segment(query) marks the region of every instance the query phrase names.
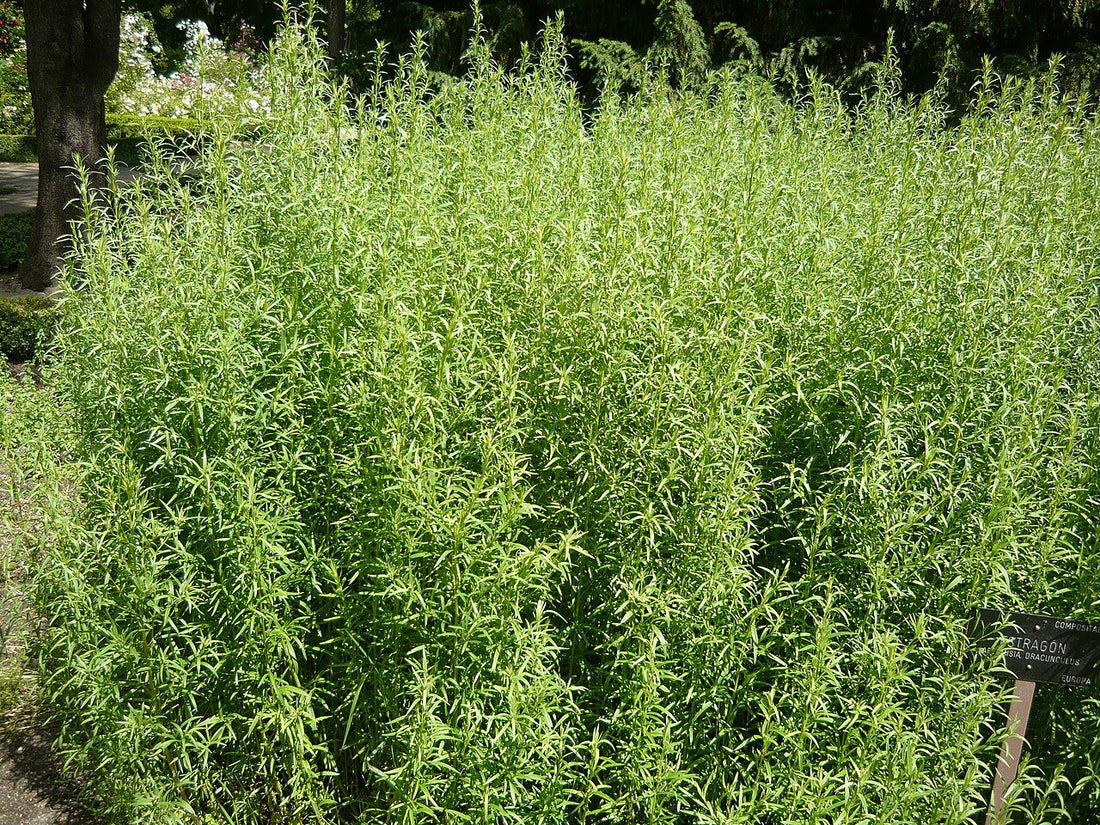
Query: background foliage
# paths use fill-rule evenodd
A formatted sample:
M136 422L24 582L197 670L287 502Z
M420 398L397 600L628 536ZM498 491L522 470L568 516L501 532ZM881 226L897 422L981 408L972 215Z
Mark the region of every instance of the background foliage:
M629 81L636 78L638 62L646 58L666 67L673 82L698 80L702 69L732 62L782 80L788 91L813 71L847 90L864 88L874 67L883 60L886 41L891 31L907 89L919 92L931 88L942 75L953 93L952 102L960 107L986 55L994 58L1000 71L1021 74L1041 74L1054 53L1065 56L1063 83L1095 83L1100 16L1094 0L1057 0L1041 3L956 0L933 3L911 3L906 0L783 0L777 3L754 0L607 0L597 4L581 0L500 0L481 4L496 56L506 62L519 58L521 42L534 40L544 21L562 11L575 74L593 96L607 76ZM444 73L461 74L461 57L470 23L469 4L458 0L411 2L404 0L373 0L349 5L348 40L351 64L370 53L379 39L401 52L411 46L413 31L428 32L430 66Z
M33 132L33 111L31 106L27 74L23 19L21 6L11 2L0 2L0 134L24 134Z
M26 240L29 235L33 216L27 212L22 214L10 214L0 215L0 271L7 271L16 267L21 263L26 250Z
M888 39L899 63L906 90L920 93L940 83L950 104L961 111L985 57L992 57L1001 73L1042 75L1052 57L1060 54L1062 85L1083 91L1095 85L1100 45L1100 10L1094 0L1061 0L1039 3L958 0L915 4L902 0L849 0L760 2L756 0L607 0L488 0L479 9L491 51L505 65L514 65L548 20L563 12L572 72L590 103L607 82L638 90L647 71L662 73L674 85L699 84L708 70L729 67L767 77L787 94L796 94L811 74L822 76L856 99L885 60ZM110 95L113 108L130 116L196 117L195 102L267 105L265 96L250 85L249 68L282 19L282 5L271 0L128 0L119 78ZM467 36L474 18L466 0L348 0L344 47L337 69L362 91L374 76L376 47L383 42L393 55L412 49L418 31L424 34L426 61L437 85L464 73ZM6 0L0 7L0 133L23 134L34 130L21 36L21 3ZM205 61L197 60L198 25L212 46ZM323 29L325 3L315 5Z
M35 294L12 298L0 296L0 351L10 362L27 362L36 355L41 355L51 344L57 320L56 306L50 298Z
M1100 429L1099 122L1047 77L1036 83L984 74L972 106L951 129L942 93L906 101L894 66L881 66L858 107L820 81L795 103L733 66L709 85L674 96L646 73L637 96L607 95L591 113L570 81L558 33L513 76L492 59L491 39L474 43L471 75L431 93L433 70L417 55L378 75L359 104L331 86L309 33L290 31L267 62L267 82L277 102L250 143L217 124L198 150L201 187L164 146L139 184L87 205L50 379L71 418L80 497L39 574L46 689L63 725L63 745L119 814L144 822L793 823L961 823L984 804L1005 685L967 652L964 624L979 604L1096 619L1100 589ZM1100 807L1100 705L1090 694L1044 687L1013 809L1031 823L1095 824Z

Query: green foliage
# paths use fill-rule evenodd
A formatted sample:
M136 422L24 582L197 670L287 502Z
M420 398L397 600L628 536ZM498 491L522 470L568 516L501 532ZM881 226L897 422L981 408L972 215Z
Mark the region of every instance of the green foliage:
M577 39L573 44L580 52L581 66L595 72L598 78L616 88L638 89L646 85L645 77L652 72L662 76L675 87L696 87L703 83L710 67L710 55L703 30L695 19L690 6L685 0L658 0L656 12L655 24L656 37L642 58L626 43L605 39L594 42Z
M646 86L649 70L643 58L629 45L620 41L603 39L594 42L578 39L573 41L572 46L577 50L581 66L595 75L598 81L615 89L628 90L636 90Z
M53 299L40 295L34 294L20 297L0 297L0 352L11 361L24 362L45 350L52 342L58 321L58 309Z
M51 342L58 318L58 311L52 300L39 295L29 295L16 298L0 297L0 352L7 359L20 362L29 360ZM28 213L0 215L0 271L12 271L21 264L26 252L32 228L33 212Z
M715 27L714 34L716 45L716 62L719 66L729 68L744 67L761 73L764 68L764 60L759 43L751 37L745 28L726 22Z
M30 237L33 219L33 213L0 215L0 271L8 271L20 265L25 255Z
M559 0L540 4L503 0L483 4L484 20L496 59L511 67L522 53L521 42L532 40L547 20L563 12L567 37L576 60L573 69L590 103L607 82L619 88L639 89L648 82L646 61L675 85L696 83L706 72L733 61L738 72L750 69L778 81L787 96L801 95L812 77L825 77L856 99L862 94L891 31L909 92L923 92L939 86L960 110L985 56L993 57L1001 71L1040 77L1054 56L1064 56L1063 84L1072 89L1099 88L1095 56L1100 36L1100 22L1095 3L1076 0L1029 4L949 0L934 3L795 0L781 3L746 3L729 0L654 0L650 2ZM434 71L453 76L465 71L462 55L471 16L465 4L447 1L378 0L349 6L348 28L351 47L338 68L364 89L373 66L368 57L380 39L398 51L412 47L416 32L426 33L429 64Z
M986 79L956 129L935 99L902 102L884 65L879 92L854 110L819 81L796 106L751 80L628 100L611 95L585 116L553 33L542 56L511 77L477 44L471 77L430 95L428 66L407 58L357 106L326 85L319 51L292 31L281 39L268 70L278 104L253 144L217 127L196 162L204 185L196 188L166 156L152 161L143 182L87 207L50 380L73 416L80 503L39 572L46 690L62 725L62 746L120 815L137 822L325 822L960 823L983 806L1004 690L986 661L967 657L966 620L979 604L1093 618L1100 616L1100 282L1099 121L1043 84ZM1100 822L1100 705L1054 687L1041 692L1030 753L1011 803L1034 823Z
M114 149L116 160L131 166L143 165L148 149L155 143L166 140L173 145L188 145L201 138L205 131L203 124L196 118L182 117L137 116L122 114L109 114L107 118L107 132L108 142Z
M694 87L702 83L710 66L710 56L703 30L695 19L687 0L658 0L655 21L656 37L647 54L648 59L668 71L670 81L677 87Z
M21 134L10 135L6 134L0 134L0 162L31 162L37 160L36 140L33 135Z
M163 137L178 138L195 134L200 131L200 124L197 119L184 117L137 116L126 114L112 114L107 117L107 135L109 141Z
M65 435L65 420L51 394L26 376L20 380L9 374L0 383L0 494L5 505L0 510L0 736L13 720L8 713L18 705L32 698L34 685L28 653L33 644L35 624L31 596L31 573L40 548L47 542L49 533L45 526L47 508L63 499L64 464L61 458Z
M9 58L0 58L0 132L16 134L31 134L34 129L34 119L27 77L26 52Z
M1039 3L944 0L935 3L886 0L870 3L853 0L788 0L782 3L748 3L732 0L625 0L529 2L493 0L479 4L487 39L497 60L510 67L522 60L523 44L534 40L547 20L562 12L580 86L594 97L607 81L622 88L642 88L647 59L675 85L696 83L705 72L733 61L738 71L751 70L780 81L786 95L800 95L812 76L824 77L858 98L891 30L909 91L927 91L939 84L961 109L985 55L993 57L1002 72L1039 76L1056 54L1064 57L1066 88L1099 88L1095 56L1100 35L1096 0L1061 0ZM366 0L347 4L347 44L337 70L360 88L368 88L374 68L373 54L380 40L394 53L412 49L418 32L424 36L435 87L465 72L466 36L472 25L471 3L452 0ZM214 35L242 53L254 52L255 41L272 37L279 15L278 5L251 0L146 2L129 3L151 24L141 28L165 47L150 58L174 68L185 58L184 39L176 24L181 19L204 18ZM150 112L180 89L147 87L143 94L127 95L126 107ZM136 53L126 45L145 41L124 21L123 75L134 75Z
M23 134L33 133L34 121L29 89L23 13L20 7L10 2L0 2L0 133Z
M0 58L7 58L25 51L25 23L21 4L3 0L0 4Z

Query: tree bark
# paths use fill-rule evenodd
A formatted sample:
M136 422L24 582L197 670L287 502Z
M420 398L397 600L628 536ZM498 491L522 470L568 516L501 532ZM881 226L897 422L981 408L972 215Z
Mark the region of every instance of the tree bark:
M338 60L343 48L345 37L346 0L328 0L327 33L327 52L330 59L334 62Z
M43 290L53 284L73 221L80 217L75 201L78 191L72 168L77 156L86 167L97 172L95 179L102 185L101 162L105 154L106 136L104 96L117 71L119 59L120 0L35 0L25 6L28 77L34 111L39 170L38 198L30 243L19 278L26 289Z

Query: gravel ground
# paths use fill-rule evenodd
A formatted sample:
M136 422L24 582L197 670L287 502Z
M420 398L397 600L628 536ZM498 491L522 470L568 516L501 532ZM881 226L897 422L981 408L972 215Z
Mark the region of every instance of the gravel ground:
M58 758L52 748L52 738L48 725L28 710L0 733L0 822L4 825L100 825L101 821L85 811L79 801L79 788L62 774Z

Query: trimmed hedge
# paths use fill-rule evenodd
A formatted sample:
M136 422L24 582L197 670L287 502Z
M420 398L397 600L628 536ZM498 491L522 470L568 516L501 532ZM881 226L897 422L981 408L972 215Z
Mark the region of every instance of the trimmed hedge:
M107 117L107 139L112 142L142 139L148 136L157 137L182 135L199 131L199 122L193 118L143 117L124 115L112 115Z
M12 361L23 361L31 359L45 342L52 339L57 322L57 310L53 300L41 295L33 294L24 296L8 298L0 297L0 353ZM33 218L32 212L16 214L0 215L0 271L10 271L21 264L25 255Z
M53 300L42 295L32 294L13 298L0 298L0 352L11 361L25 361L30 359L53 339L58 317L58 308Z
M34 135L16 134L17 135L0 134L0 162L32 162L37 159L36 148L36 140Z
M114 115L107 118L107 132L108 142L114 146L116 160L131 166L139 164L142 159L143 149L149 140L183 137L197 132L199 128L198 121L192 118L142 117Z
M107 138L109 143L115 146L116 158L133 166L140 158L140 148L148 138L177 137L199 132L199 122L193 118L139 117L124 115L109 115L107 119ZM36 139L33 134L0 135L0 162L33 162L37 160Z
M0 271L7 271L21 264L25 255L30 235L33 217L33 211L24 213L0 215Z

